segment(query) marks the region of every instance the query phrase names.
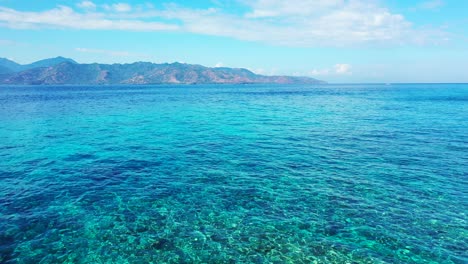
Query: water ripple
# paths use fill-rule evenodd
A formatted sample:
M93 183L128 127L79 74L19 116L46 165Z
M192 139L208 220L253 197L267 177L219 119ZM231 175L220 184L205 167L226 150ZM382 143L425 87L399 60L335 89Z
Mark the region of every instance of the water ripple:
M365 85L295 86L209 86L78 87L0 87L0 263L347 263L466 263L468 192L467 139L467 85L441 85L437 86L405 85L380 86Z

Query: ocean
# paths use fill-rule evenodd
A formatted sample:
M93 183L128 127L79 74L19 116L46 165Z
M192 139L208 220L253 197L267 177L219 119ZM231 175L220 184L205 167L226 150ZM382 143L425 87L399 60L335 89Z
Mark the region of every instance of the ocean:
M183 85L125 86L0 86L0 263L461 263L468 263L468 84L360 84L344 85Z

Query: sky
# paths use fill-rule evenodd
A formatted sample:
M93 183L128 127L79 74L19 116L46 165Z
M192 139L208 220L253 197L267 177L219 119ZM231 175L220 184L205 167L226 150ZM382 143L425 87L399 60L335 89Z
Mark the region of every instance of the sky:
M308 76L334 83L461 82L468 83L468 0L345 0L200 0L194 1L172 0L151 1L143 0L123 0L113 1L91 0L0 0L0 56L24 64L46 58L62 56L71 58L81 63L130 63L138 61L148 61L157 63L176 62L204 65L210 67L225 67L246 68L258 74Z

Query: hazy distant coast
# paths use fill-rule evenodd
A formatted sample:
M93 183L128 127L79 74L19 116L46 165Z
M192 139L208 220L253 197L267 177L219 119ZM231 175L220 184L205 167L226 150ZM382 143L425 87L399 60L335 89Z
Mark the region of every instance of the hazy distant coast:
M147 62L137 62L130 64L81 64L71 59L60 57L40 61L26 65L22 65L7 59L0 58L0 84L17 85L69 85L90 84L94 85L129 84L234 84L256 83L263 84L269 83L276 84L319 84L326 82L309 77L273 76L258 75L246 69L221 67L213 68L198 65L178 63L170 63L158 64Z

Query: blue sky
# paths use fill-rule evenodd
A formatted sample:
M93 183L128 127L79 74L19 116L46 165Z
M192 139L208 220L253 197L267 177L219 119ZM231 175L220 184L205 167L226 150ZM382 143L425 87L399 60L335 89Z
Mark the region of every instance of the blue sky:
M5 57L23 64L50 57L63 56L72 58L81 63L123 63L139 61L164 62L185 62L213 67L220 66L247 68L257 73L270 75L279 74L309 76L332 82L468 82L468 1L450 0L428 0L414 1L392 0L304 0L300 1L262 0L244 0L156 1L134 0L104 1L62 0L48 1L26 0L0 0L0 57Z

